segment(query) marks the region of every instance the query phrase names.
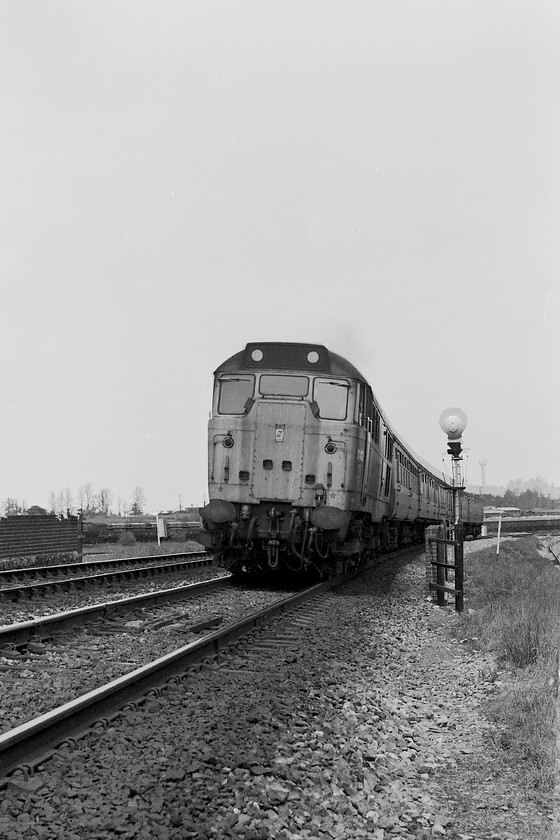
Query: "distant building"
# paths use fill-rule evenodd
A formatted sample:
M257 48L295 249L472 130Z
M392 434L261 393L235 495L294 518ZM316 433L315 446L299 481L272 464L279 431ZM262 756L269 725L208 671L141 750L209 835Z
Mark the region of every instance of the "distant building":
M521 516L521 509L517 507L504 507L484 506L483 513L484 519L490 519L499 517L500 515L510 517Z

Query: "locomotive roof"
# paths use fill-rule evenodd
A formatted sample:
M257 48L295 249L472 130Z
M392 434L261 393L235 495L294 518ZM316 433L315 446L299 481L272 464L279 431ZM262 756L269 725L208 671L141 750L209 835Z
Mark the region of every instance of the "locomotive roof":
M344 358L330 351L324 345L278 342L247 343L246 348L225 361L215 370L214 374L233 372L241 370L252 369L291 371L295 370L337 376L341 376L366 381L362 374Z

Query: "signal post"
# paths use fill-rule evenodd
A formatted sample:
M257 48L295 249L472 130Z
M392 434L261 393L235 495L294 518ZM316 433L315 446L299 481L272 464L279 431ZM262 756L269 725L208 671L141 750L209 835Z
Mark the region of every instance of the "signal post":
M463 489L461 466L462 434L467 425L467 416L459 407L445 409L440 416L440 426L447 435L448 443L447 453L451 455L452 469L452 487L453 523L449 535L427 536L427 544L435 543L437 547L436 559L430 559L430 553L426 554L431 567L436 567L436 582L430 582L429 587L437 592L437 601L439 605L445 605L447 593L455 595L455 611L462 612L464 604L463 591L464 581L463 528L461 517L460 493ZM447 546L453 546L454 562L448 562ZM454 572L453 586L450 586L448 581L449 569Z

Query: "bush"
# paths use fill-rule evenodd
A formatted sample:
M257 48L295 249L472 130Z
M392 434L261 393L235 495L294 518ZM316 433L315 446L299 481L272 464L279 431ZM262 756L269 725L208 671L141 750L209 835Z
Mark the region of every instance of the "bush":
M136 545L136 539L133 533L125 531L119 535L119 545L127 547L128 546L132 546Z

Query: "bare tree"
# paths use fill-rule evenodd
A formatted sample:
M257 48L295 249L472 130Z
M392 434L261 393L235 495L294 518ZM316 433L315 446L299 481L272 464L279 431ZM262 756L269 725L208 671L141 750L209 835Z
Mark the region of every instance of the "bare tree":
M101 488L97 495L97 506L99 513L100 513L106 516L109 515L111 502L111 491L106 488Z
M138 515L143 513L144 507L146 503L146 499L144 491L142 488L138 486L134 488L132 496L132 503L130 512L134 515Z
M59 515L63 515L65 511L65 498L64 491L60 491L56 498L56 511Z
M91 513L93 509L93 503L94 495L92 486L89 482L82 485L78 490L78 494L80 506L84 513Z
M65 512L70 514L73 510L73 497L70 488L66 487L64 491L64 496Z
M8 497L3 501L2 506L3 511L5 516L15 515L21 513L22 509L18 502L15 498Z
M54 492L55 491L51 491L49 495L49 512L53 515L56 511L56 496Z

